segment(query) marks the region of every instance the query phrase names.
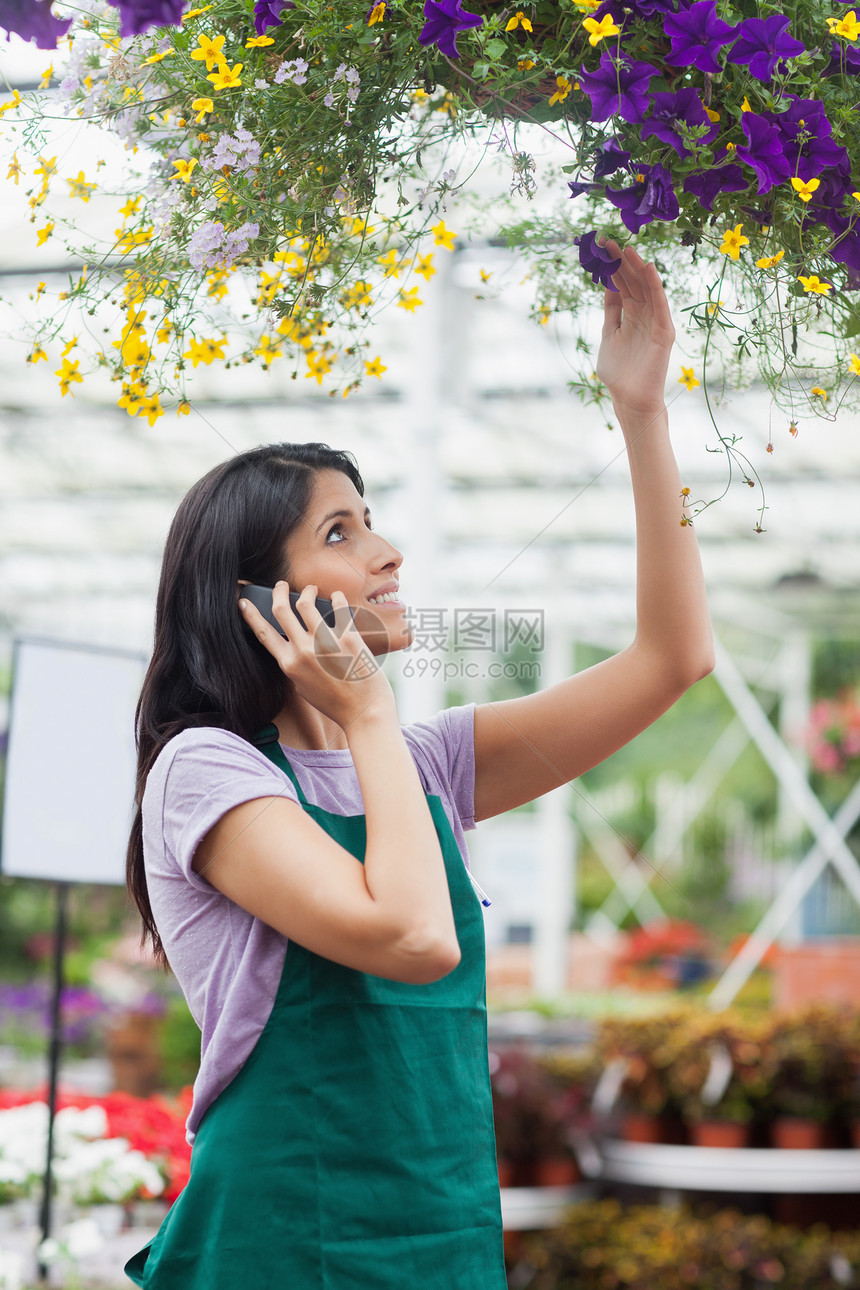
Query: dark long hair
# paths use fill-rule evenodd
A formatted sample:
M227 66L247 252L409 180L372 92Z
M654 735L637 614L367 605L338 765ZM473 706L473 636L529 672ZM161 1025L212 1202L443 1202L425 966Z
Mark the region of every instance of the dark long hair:
M312 497L317 471L336 469L347 475L362 496L365 488L352 454L318 443L300 444L280 443L242 452L210 471L190 489L176 512L166 542L156 606L154 648L136 711L137 773L134 816L127 852L127 886L143 920L142 942L150 941L156 958L166 964L163 944L153 917L144 868L141 805L147 777L159 752L172 737L191 727L220 727L248 738L274 718L288 698L288 681L272 657L242 622L237 606L237 579L270 586L288 576L286 541L303 520Z

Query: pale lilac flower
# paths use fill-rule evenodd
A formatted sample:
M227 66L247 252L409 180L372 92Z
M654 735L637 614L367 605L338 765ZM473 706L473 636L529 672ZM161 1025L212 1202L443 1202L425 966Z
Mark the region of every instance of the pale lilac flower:
M323 101L325 106L330 108L334 106L334 96L331 90L326 95Z

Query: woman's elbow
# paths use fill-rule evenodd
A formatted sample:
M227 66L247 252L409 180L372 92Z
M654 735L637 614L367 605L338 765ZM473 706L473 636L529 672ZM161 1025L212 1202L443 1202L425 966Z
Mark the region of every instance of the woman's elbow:
M424 931L406 936L398 948L402 963L397 978L411 984L430 984L445 977L457 967L461 960L461 950L454 930L450 933L432 933Z

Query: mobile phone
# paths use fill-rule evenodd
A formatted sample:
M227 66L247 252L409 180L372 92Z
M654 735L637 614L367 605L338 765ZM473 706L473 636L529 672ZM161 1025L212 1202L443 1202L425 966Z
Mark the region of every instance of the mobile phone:
M274 615L272 607L273 589L258 585L250 584L242 588L241 598L249 600L269 623L286 639L286 632ZM331 627L335 626L335 611L331 600L319 596L315 601L315 606L326 624ZM300 593L290 591L289 598L291 607L301 625L307 627L297 607ZM350 614L354 617L351 607Z

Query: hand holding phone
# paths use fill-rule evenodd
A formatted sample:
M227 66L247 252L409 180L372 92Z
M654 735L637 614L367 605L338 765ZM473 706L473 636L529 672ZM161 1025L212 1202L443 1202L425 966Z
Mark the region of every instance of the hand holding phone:
M286 632L275 616L272 609L273 589L253 584L249 584L242 587L241 595L255 606L268 623L274 627L280 635L287 639ZM319 597L315 599L315 605L323 620L330 627L334 627L336 622L333 604L330 599ZM297 608L300 593L290 591L289 596L290 605L300 624L307 630L307 626ZM350 607L350 614L354 619L354 612Z

